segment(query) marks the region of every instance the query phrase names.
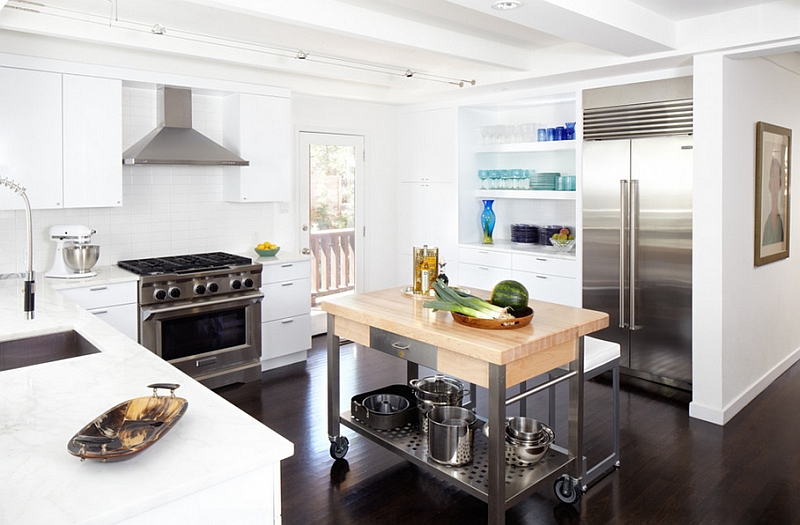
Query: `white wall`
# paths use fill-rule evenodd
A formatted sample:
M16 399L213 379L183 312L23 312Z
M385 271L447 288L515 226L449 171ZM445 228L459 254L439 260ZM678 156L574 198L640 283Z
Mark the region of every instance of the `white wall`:
M396 106L303 95L292 95L292 111L296 144L298 132L308 131L362 135L365 137L365 178L363 192L364 224L357 224L357 235L361 235L361 227L366 225L366 237L361 238L357 248L364 250L364 267L356 270L363 279L363 287L356 291L363 292L380 289L396 285L397 243L395 224L398 203L395 191L396 183L396 148L397 110ZM299 160L295 154L295 172ZM302 219L298 216L296 224L300 224ZM357 285L362 283L357 276Z
M800 257L791 255L798 245L790 245L790 257L761 267L754 267L754 195L756 122L761 121L796 130L800 129L800 106L796 103L800 88L800 77L762 58L735 59L716 54L695 58L695 137L694 294L694 389L690 412L693 416L723 425L800 357L800 325L795 317L800 305ZM798 216L796 212L791 216L790 231L797 232Z

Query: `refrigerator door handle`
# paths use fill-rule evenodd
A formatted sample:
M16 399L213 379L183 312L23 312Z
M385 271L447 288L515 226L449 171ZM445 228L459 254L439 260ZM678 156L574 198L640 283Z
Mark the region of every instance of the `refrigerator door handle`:
M630 235L629 278L629 330L638 330L635 319L636 307L636 289L637 285L636 274L637 265L636 260L638 249L637 231L638 227L639 209L639 191L638 180L632 179L630 191L630 210L629 229Z
M627 220L629 215L628 206L628 181L624 179L620 179L619 212L619 328L626 328L625 317L625 293L627 252L626 248L627 244Z

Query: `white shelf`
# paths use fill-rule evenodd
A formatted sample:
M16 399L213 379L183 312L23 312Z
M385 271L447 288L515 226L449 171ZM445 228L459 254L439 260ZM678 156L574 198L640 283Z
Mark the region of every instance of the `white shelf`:
M480 189L475 192L476 197L480 198L499 199L526 199L563 200L576 200L576 191L552 191L530 190L492 190Z
M512 143L489 145L480 145L476 150L477 153L511 153L518 152L522 153L529 152L542 152L553 151L576 150L576 140L562 140L560 141L526 142L520 143Z

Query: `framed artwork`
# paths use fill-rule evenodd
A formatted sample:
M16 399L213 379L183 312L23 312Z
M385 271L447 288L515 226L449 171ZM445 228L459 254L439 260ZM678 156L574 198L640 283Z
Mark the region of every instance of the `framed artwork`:
M756 134L755 205L754 266L759 266L789 257L790 191L791 130L763 122L757 122Z

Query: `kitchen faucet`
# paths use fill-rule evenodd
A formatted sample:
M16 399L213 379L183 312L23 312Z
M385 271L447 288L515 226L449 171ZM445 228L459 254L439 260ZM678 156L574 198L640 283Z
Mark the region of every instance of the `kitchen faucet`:
M33 265L33 242L31 214L29 201L25 192L25 188L7 177L0 177L0 185L5 186L13 191L22 197L25 205L27 230L27 271L25 275L24 288L24 310L26 315L26 319L30 320L34 318L34 295L35 293Z

